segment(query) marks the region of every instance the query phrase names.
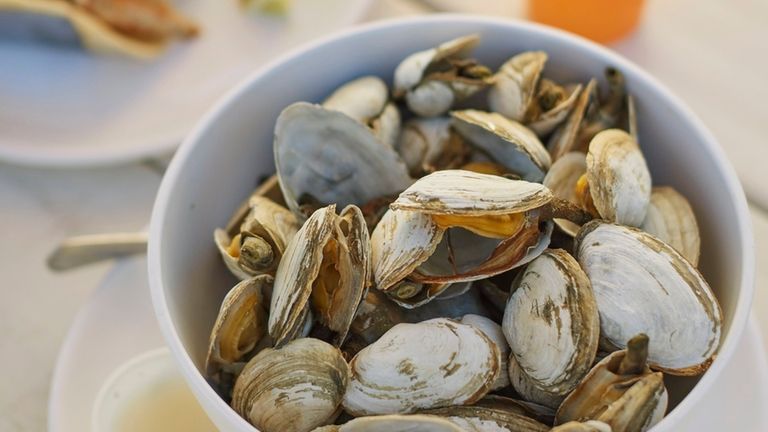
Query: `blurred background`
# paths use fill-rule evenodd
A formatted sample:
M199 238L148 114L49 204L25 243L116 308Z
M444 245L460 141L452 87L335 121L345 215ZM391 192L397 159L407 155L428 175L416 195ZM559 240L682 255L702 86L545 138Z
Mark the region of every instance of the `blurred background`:
M757 268L756 294L753 311L764 341L768 339L768 213L766 118L768 63L768 2L757 0L712 1L694 0L628 0L620 2L601 0L464 1L458 0L294 1L288 17L260 16L236 17L241 10L223 11L223 1L183 0L177 5L202 23L199 39L177 44L156 60L133 62L35 48L0 38L0 232L0 369L4 371L0 388L0 431L39 431L47 428L50 387L57 356L79 309L102 287L114 262L104 262L64 273L54 273L46 267L46 256L65 238L81 234L140 231L147 227L154 197L165 168L180 137L211 102L253 70L296 46L357 23L414 15L455 12L534 20L566 28L594 39L634 61L667 86L693 109L719 140L741 180L749 200L754 227ZM233 22L228 33L209 25ZM155 111L171 120L155 125ZM148 136L148 143L136 144L132 136ZM147 289L139 275L136 289ZM168 107L157 102L165 99L174 102ZM200 58L194 50L208 51ZM144 270L135 265L134 274Z

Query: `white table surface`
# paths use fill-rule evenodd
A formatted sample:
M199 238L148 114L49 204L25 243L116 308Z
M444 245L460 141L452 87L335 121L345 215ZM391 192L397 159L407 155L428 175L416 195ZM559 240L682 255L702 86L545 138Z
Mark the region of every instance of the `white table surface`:
M139 230L147 224L153 199L160 180L160 173L149 164L139 163L126 166L78 171L64 171L21 168L0 163L0 340L0 431L41 431L45 429L47 398L52 369L63 338L79 307L104 276L111 264L103 263L64 274L55 274L46 269L43 258L59 241L72 235L100 232ZM764 164L768 159L768 146L762 137L768 132L765 103L768 98L768 61L765 56L768 45L768 3L760 0L711 1L697 0L650 0L642 25L634 35L613 47L645 68L669 86L699 114L717 136L734 164L752 198L768 209L768 194L760 187L768 178ZM752 212L757 249L757 286L753 312L758 319L764 340L768 341L768 216L753 206ZM428 12L427 8L408 0L378 1L368 15L369 20ZM459 10L471 7L480 12L521 14L520 2L506 2L446 0L442 2Z

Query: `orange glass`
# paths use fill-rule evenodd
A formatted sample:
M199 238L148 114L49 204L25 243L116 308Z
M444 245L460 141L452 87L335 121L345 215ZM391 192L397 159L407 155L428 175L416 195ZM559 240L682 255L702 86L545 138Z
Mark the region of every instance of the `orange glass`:
M534 21L549 25L573 32L601 43L607 43L615 41L627 35L637 26L645 0L528 0L528 17Z

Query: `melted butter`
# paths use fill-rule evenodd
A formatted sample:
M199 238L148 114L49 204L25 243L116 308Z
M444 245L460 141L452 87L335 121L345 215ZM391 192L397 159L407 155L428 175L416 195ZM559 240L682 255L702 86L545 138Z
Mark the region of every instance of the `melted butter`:
M113 430L103 432L171 432L175 431L194 432L217 432L216 428L206 415L181 377L171 377L155 383L151 387L127 400L116 417Z

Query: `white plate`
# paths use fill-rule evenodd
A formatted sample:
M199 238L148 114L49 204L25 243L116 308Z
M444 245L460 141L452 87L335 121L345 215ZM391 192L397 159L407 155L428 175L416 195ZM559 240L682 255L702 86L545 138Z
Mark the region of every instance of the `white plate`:
M0 40L0 159L20 164L50 166L83 166L118 163L169 152L179 144L184 135L217 98L254 70L279 54L305 41L352 24L362 17L371 0L294 0L289 17L281 18L241 12L237 0L181 0L177 4L202 26L202 35L195 40L173 44L168 52L149 62L106 56L95 56L76 50Z
M49 432L80 432L89 430L92 406L99 390L113 370L135 355L164 345L154 316L147 283L146 260L142 258L128 260L117 265L80 311L62 346L53 376L48 410ZM711 395L694 408L690 417L683 423L689 431L711 430L766 431L768 426L768 363L756 322L752 317L729 367L712 388Z

